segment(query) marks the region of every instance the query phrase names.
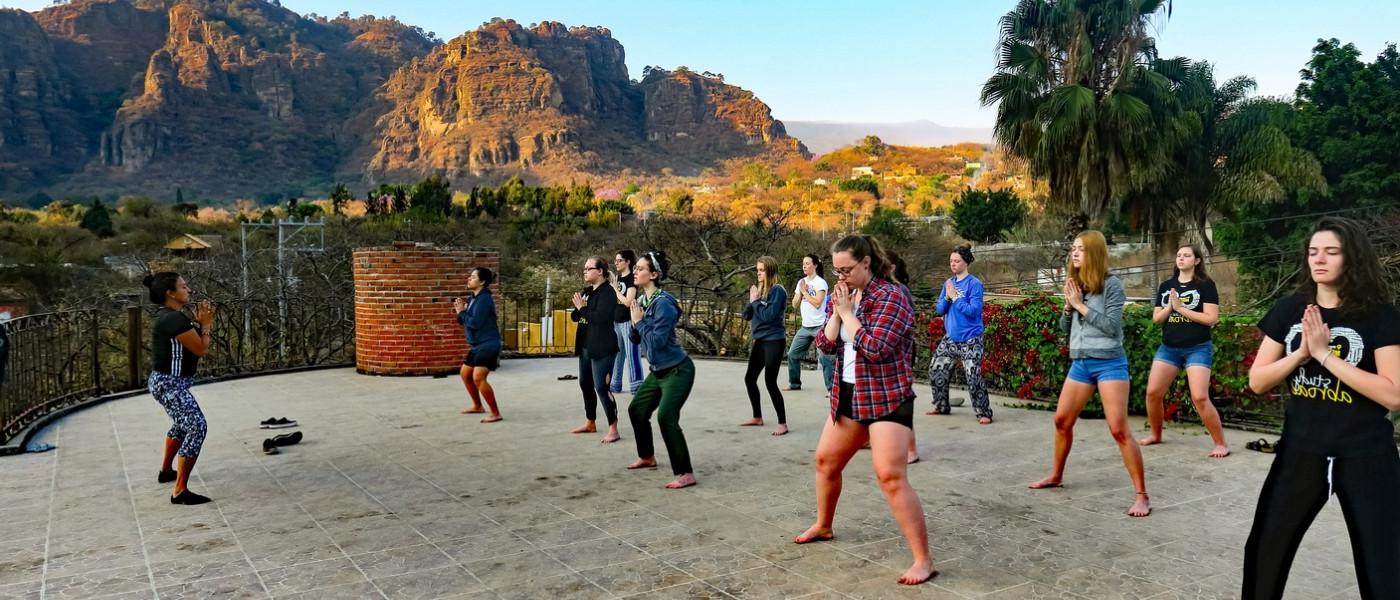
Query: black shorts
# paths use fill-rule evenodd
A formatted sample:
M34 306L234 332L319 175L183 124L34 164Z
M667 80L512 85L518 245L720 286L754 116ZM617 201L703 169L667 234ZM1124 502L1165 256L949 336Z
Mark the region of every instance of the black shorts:
M839 390L837 414L856 421L861 424L867 426L877 422L890 422L902 425L912 430L913 424L914 403L912 398L906 399L895 409L878 418L858 420L854 418L852 405L853 389L853 384L842 381L839 385Z
M463 360L463 365L470 367L484 367L491 371L497 370L500 365L499 360L500 352L496 350L480 351L471 348Z

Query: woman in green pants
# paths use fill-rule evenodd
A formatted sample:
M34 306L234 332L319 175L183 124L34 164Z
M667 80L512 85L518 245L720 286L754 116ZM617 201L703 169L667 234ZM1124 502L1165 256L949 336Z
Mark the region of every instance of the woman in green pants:
M628 469L656 468L656 463L650 419L653 412L659 412L659 428L669 456L675 480L665 486L671 490L689 487L696 484L685 439L679 424L680 411L687 399L694 384L696 366L676 340L675 330L680 314L679 305L673 297L658 287L665 278L670 265L660 251L642 255L633 269L638 295L631 307L631 339L640 346L651 371L633 397L628 410L637 445L639 459L629 465Z

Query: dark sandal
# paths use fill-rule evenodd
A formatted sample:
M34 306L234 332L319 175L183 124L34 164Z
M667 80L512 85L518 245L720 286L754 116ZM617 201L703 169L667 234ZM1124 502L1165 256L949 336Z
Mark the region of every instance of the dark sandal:
M1275 453L1275 445L1270 443L1265 438L1261 438L1247 443L1246 448L1250 450L1271 454Z

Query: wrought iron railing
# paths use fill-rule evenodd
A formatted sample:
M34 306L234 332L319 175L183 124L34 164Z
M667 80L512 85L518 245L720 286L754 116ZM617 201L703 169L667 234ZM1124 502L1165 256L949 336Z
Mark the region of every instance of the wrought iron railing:
M2 324L6 341L5 363L0 381L0 441L7 440L44 415L101 394L103 390L100 364L98 313L92 310L82 310L39 314L19 317Z

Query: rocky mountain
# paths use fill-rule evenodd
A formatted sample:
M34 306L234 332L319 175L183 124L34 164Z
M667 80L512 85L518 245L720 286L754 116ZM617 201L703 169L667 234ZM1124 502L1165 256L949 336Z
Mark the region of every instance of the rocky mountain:
M639 81L629 79L622 46L606 29L543 23L529 28L499 18L444 44L416 28L389 19L305 17L263 0L76 0L35 13L0 9L0 190L11 195L43 190L52 193L141 193L164 198L177 187L203 197L316 192L339 181L360 187L442 173L459 187L521 175L542 182L632 170L692 172L734 157L807 155L753 94L704 74L654 69Z
M920 120L907 122L869 123L818 121L786 121L788 130L814 152L821 154L846 146L855 144L868 135L876 135L886 142L894 145L934 147L969 142L986 144L993 142L993 131L989 128L968 128L944 126L929 120Z

